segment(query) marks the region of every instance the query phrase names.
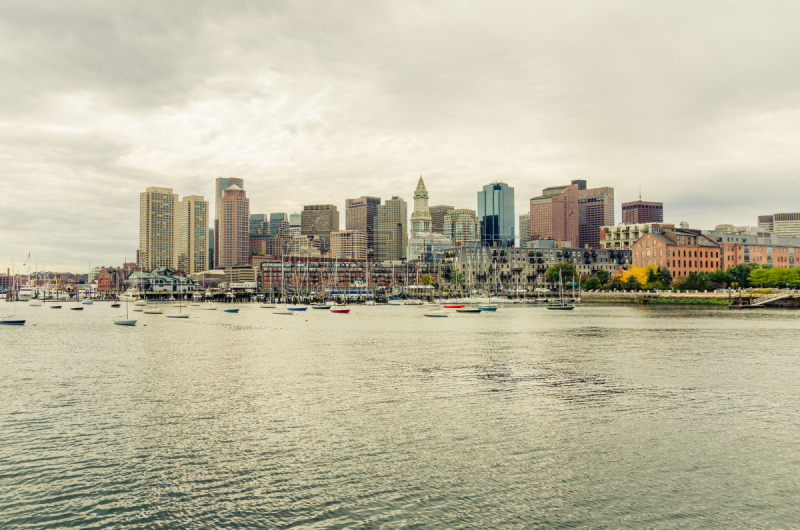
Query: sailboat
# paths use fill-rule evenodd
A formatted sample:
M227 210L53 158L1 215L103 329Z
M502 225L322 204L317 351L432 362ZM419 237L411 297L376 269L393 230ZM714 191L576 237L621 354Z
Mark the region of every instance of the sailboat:
M138 320L129 319L128 306L128 302L126 299L126 315L124 320L121 316L113 321L114 325L129 326L135 326Z
M180 300L179 304L173 304L173 307L177 306L179 309L179 314L170 314L166 316L169 318L189 318L190 314L188 313L182 313L182 308L187 306L183 302L183 291L181 291Z
M14 319L14 315L9 315L11 316L0 317L0 325L24 325L26 321L19 319ZM14 306L14 312L16 312L16 298L15 294L14 283L15 279L12 279L12 283L11 294ZM13 270L13 261L12 263L12 272Z
M73 284L74 290L75 288L76 307L71 307L70 310L77 311L82 311L83 307L80 303L80 290Z
M563 287L562 272L559 268L559 288L560 296L558 300L552 302L548 305L547 309L554 310L570 310L574 309L574 305L566 300L564 297Z

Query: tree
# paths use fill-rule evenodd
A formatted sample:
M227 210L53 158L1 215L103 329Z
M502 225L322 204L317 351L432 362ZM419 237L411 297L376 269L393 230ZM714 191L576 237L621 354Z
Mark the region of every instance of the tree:
M668 286L673 282L673 278L669 270L665 267L660 268L658 272L660 281L663 286Z
M730 275L726 273L720 269L718 269L709 275L712 282L721 286L726 286L730 285L733 281Z
M465 284L466 280L466 276L462 273L457 271L451 276L451 281L452 283L457 285L461 285Z
M770 272L768 269L759 268L751 271L748 280L750 285L755 286L769 286L770 282L769 278Z
M657 270L657 266L653 264L640 268L632 267L623 272L621 276L621 280L623 283L628 281L628 277L635 276L640 285L648 283L652 274ZM655 278L654 281L658 279L659 278Z
M633 275L629 275L627 279L624 284L625 289L631 291L638 290L641 286L641 284L637 277Z
M737 283L742 288L750 287L749 278L750 272L758 267L752 264L740 264L729 268L726 271L731 280L731 284Z
M608 271L604 270L599 270L595 272L595 277L599 280L602 285L604 285L608 283L611 275Z
M583 287L586 290L591 290L600 289L602 286L601 281L596 277L590 277L584 282Z
M429 274L424 274L420 279L420 283L423 285L428 286L432 284L433 284L433 277Z
M549 267L546 274L547 281L551 283L557 283L559 280L559 271L561 271L562 280L564 284L571 282L573 277L577 277L579 276L573 264L566 262L561 262Z
M657 267L654 267L654 268L647 270L647 275L646 282L647 284L651 284L659 281L660 280Z

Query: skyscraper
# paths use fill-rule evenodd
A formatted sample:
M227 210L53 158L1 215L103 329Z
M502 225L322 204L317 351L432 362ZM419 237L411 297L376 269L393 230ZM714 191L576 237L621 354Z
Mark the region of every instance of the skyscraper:
M764 215L758 216L758 226L760 229L775 233L775 235L787 237L800 237L800 213L779 213L771 215Z
M289 215L289 229L288 236L289 238L293 237L297 235L302 235L301 225L302 221L302 217L300 213L293 213Z
M625 224L636 224L656 222L657 223L663 222L663 203L657 202L648 202L640 200L622 204L622 222Z
M208 262L208 226L209 204L202 196L186 196L178 204L178 241L177 245L178 253L178 270L188 274L193 274L207 270Z
M574 247L578 246L579 236L579 215L578 196L579 188L577 184L550 187L543 190L543 195L530 199L530 240L545 239L553 239L567 242Z
M414 193L414 209L411 218L411 234L422 232L428 233L432 231L432 219L428 207L428 201L429 197L422 178L421 175Z
M579 187L578 194L579 216L579 235L578 248L601 248L599 239L600 227L614 225L614 189L610 187L605 187L586 189L585 182L572 180L573 184L583 183L583 188Z
M335 256L349 259L362 260L367 260L367 236L366 232L358 230L344 230L342 231L336 231L331 233L331 251Z
M277 237L283 228L284 239L288 236L289 220L287 213L277 212L270 214L269 222L269 236Z
M461 244L480 241L480 224L474 210L468 209L452 209L445 215L443 220L444 230L444 235L455 244Z
M504 182L495 182L483 187L482 191L478 191L478 218L481 230L481 245L487 246L510 247L514 245L514 229L516 222L514 210L514 189Z
M220 203L220 217L217 221L218 228L216 253L218 257L217 267L222 268L250 264L249 212L249 199L247 199L245 191L236 185L232 185L224 191Z
M218 177L215 181L215 203L214 226L214 253L213 260L215 268L219 267L218 253L219 251L219 233L218 222L220 217L221 205L221 200L223 196L223 192L231 186L234 185L244 190L244 181L242 178L230 177Z
M330 248L330 233L339 230L339 213L335 205L326 204L322 205L304 205L301 215L301 231L302 235L311 236L318 236L322 242L323 246L323 253L327 252Z
M374 259L374 237L375 221L377 214L377 209L381 202L381 198L373 197L364 196L354 199L346 199L346 205L345 216L347 230L357 230L367 233L367 254L369 259Z
M407 215L407 203L401 198L396 196L388 200L382 205L378 206L375 227L375 260L380 261L397 261L405 259L408 244Z
M173 193L171 188L149 187L140 196L139 265L147 271L157 268L165 267L173 269L177 269L177 231L178 209L178 195Z
M519 216L520 235L520 247L527 247L530 240L530 213L526 213Z
M440 205L435 206L430 206L429 210L432 221L432 232L443 234L445 229L444 221L445 215L446 215L454 210L454 206Z
M249 233L250 237L256 237L269 235L269 217L265 214L250 214L249 221Z

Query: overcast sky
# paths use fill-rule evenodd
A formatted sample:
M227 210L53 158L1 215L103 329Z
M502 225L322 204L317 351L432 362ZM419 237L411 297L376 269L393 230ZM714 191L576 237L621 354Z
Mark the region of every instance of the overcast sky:
M148 186L170 187L182 196L199 193L212 202L215 176L243 176L253 213L300 212L302 204L335 203L343 213L345 198L367 195L411 199L419 174L424 176L431 203L476 209L476 193L484 184L501 179L515 188L517 216L544 187L585 178L590 186L614 186L617 206L642 194L644 199L665 202L665 220L707 229L721 223L755 225L759 214L797 210L800 99L800 2L595 1L545 2L541 1L241 2L213 0L142 2L4 2L0 17L0 125L2 176L0 191L0 269L38 258L39 269L85 271L92 265L118 265L134 258L138 243L138 195Z

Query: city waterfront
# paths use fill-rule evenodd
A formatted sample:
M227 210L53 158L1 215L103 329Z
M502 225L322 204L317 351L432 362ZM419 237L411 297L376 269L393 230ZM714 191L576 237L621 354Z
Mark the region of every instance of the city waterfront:
M568 313L527 306L502 307L495 313L453 315L445 319L424 319L425 306L352 306L349 316L311 310L286 317L247 303L238 314L190 309L188 321L135 313L136 328L113 326L112 319L125 311L100 302L80 312L17 304L16 317L28 319L26 326L1 328L3 371L0 392L0 526L12 528L225 527L577 527L784 527L796 524L800 493L797 487L800 371L796 311L777 309L730 311L725 308L583 305Z

